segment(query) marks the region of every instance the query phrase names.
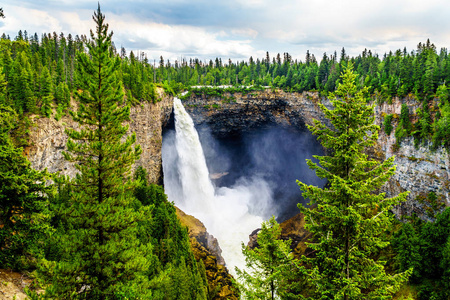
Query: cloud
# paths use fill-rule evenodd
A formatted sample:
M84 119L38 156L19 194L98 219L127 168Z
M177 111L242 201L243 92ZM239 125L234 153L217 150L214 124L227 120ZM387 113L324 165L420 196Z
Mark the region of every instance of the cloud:
M5 5L4 8L6 19L5 17L4 22L0 29L7 33L16 34L20 30L24 31L25 29L29 33L34 32L38 29L41 33L46 32L54 32L52 31L60 32L62 29L60 22L57 18L42 10L26 8L18 6ZM36 26L37 24L39 24L37 29Z
M208 60L216 57L229 58L236 60L265 57L265 50L275 54L288 52L295 58L303 58L307 49L320 58L323 52L331 53L344 47L349 55L358 55L365 47L381 54L390 50L394 51L405 46L410 50L414 49L419 42L424 42L428 37L439 47L446 47L450 37L450 7L444 0L412 0L408 1L394 0L319 0L309 1L287 0L133 0L129 1L103 0L101 6L114 33L115 46L123 46L128 50L143 50L159 59L159 54L172 58L186 55L193 56ZM91 16L97 5L90 0L6 0L6 4L2 4L5 10L6 17L0 25L0 29L13 37L20 30L28 30L29 33L60 32L76 34L87 34L93 26Z
M203 28L185 25L170 25L151 22L145 22L131 21L131 16L126 17L122 16L112 15L109 19L110 27L115 31L114 40L124 46L129 45L135 49L126 49L129 50L139 50L147 52L154 58L159 58L160 53L166 52L172 61L181 55L185 56L192 55L197 57L214 59L216 56L225 58L248 57L257 52L251 45L251 39L241 39L233 38L233 33L226 39L223 39L223 33L219 32L209 31ZM243 30L234 34L241 35L256 35L252 30Z

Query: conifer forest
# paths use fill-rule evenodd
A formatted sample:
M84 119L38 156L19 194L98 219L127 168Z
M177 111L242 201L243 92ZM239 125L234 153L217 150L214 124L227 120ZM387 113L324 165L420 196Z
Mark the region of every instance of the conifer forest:
M145 51L130 51L114 42L118 28L113 28L100 2L92 15L90 34L29 32L23 29L14 36L3 33L0 39L0 273L14 272L29 279L21 291L28 299L344 299L424 299L450 300L450 207L446 195L424 189L418 200L429 206L426 217L397 213L396 207L405 207L410 190L398 188L388 194L384 189L401 166L396 166L395 157L409 140L416 149L421 147L431 154L450 149L450 54L447 48L438 49L430 39L419 41L415 49L400 48L380 54L367 48L357 55L349 55L344 48L328 51L318 58L308 50L301 59L286 52L239 60L217 57L208 60L190 57L149 59ZM285 184L294 185L308 204L298 203L302 234L301 241L285 233L291 225L277 218L275 211L261 222L253 242L244 241L237 247L246 264L237 267L219 263L220 258L211 253L180 215L178 204L167 196L167 184L149 181L149 170L135 165L147 149L137 142L136 133L130 132L131 110L145 106L156 107L166 98L179 98L183 104L191 98L237 103L235 96L253 97L264 93L315 96L314 105L323 118L313 120L303 128L320 144L324 155L314 154L302 163L326 183L322 186L312 185L301 179ZM74 177L33 167L27 151L33 144L37 120L53 120L62 124L70 120L75 126L66 126L63 159L77 171ZM372 155L380 135L392 140L391 155ZM384 105L397 105L400 113L383 113L378 120L374 113ZM5 293L10 283L0 281L0 299L14 299ZM190 107L209 111L224 109L204 103ZM434 175L436 182L448 191L449 179ZM5 5L0 11L0 18L9 18ZM409 155L411 161L422 160Z

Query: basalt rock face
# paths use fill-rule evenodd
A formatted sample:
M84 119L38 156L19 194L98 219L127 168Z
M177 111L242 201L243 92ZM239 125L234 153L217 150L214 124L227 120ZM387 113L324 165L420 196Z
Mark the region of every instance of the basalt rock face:
M231 94L227 93L220 97L212 96L196 96L194 95L183 101L185 108L191 116L195 124L200 127L206 124L214 135L220 137L227 137L240 134L275 124L291 128L296 128L300 130L307 130L305 124L312 124L312 119L318 119L324 122L328 122L320 111L318 104L320 99L317 93L288 93L281 91L264 90L245 94L239 93Z
M154 104L146 102L131 108L128 134L136 133L136 143L142 147L142 153L139 160L133 165L132 172L139 166L143 166L148 171L149 183L163 184L162 159L162 132L170 120L173 108L173 98L165 95L162 90L158 90L161 101ZM67 150L66 145L68 138L65 132L65 128L77 128L77 124L73 122L70 116L65 116L58 121L53 118L41 118L37 117L33 120L35 124L30 133L30 146L24 150L34 169L42 170L46 168L52 173L59 172L70 177L74 177L77 171L72 164L64 159L62 152ZM177 214L182 223L189 228L192 249L197 260L202 259L205 266L209 285L216 293L213 299L238 299L238 294L232 288L232 278L225 266L225 262L221 254L221 250L216 239L206 231L206 229L200 221L177 210ZM76 103L72 103L72 107L76 108Z
M370 154L374 157L383 160L395 155L394 164L398 165L395 174L383 189L389 197L404 191L410 191L406 202L394 208L394 213L398 216L417 214L422 220L432 221L435 213L443 210L446 206L450 206L449 190L450 186L450 167L449 154L446 148L440 146L435 150L431 150L429 143L418 143L417 145L412 137L405 138L401 141L399 146L396 146L396 140L394 135L395 129L398 124L398 116L400 116L402 103L406 103L409 108L411 122L415 123L417 120L416 110L421 106L421 103L411 98L400 99L396 98L390 104L386 103L376 106L375 111L376 117L376 123L382 128L383 119L386 114L394 114L394 119L392 123L394 129L388 137L383 129L380 132L378 142ZM431 196L433 193L435 197Z
M136 135L136 143L141 145L143 151L139 159L133 167L132 172L138 166L143 166L148 172L149 182L153 183L162 184L162 159L161 155L162 139L162 129L169 120L173 105L173 98L166 96L160 89L159 94L161 101L154 103L145 102L131 108L128 135L133 131ZM30 146L25 149L25 153L30 161L33 168L40 170L47 168L50 173L61 172L61 174L73 177L77 172L73 165L65 160L61 152L66 150L66 145L68 138L64 131L66 127L73 128L77 128L77 124L73 122L70 116L65 116L58 121L53 118L41 118L37 117L33 120L35 124L32 128L30 134ZM76 107L76 103L72 103L72 107Z
M406 202L396 207L394 211L398 217L415 214L424 220L432 220L432 214L450 205L449 197L450 173L449 157L446 149L441 147L432 152L428 145L419 145L415 146L413 138L407 138L402 141L399 147L394 146L396 142L394 134L402 103L406 103L410 110L411 122L417 121L416 110L422 104L412 98L399 99L395 97L390 104L386 103L375 106L376 123L383 129L383 122L385 114L394 114L393 131L389 137L381 129L376 146L368 150L369 156L381 161L395 155L396 173L382 189L390 197L404 191L410 191ZM232 94L226 93L220 97L204 95L198 96L192 95L183 102L197 127L208 126L214 136L220 137L236 135L259 128L275 124L300 130L307 130L305 125L311 125L314 118L329 125L318 105L322 102L326 107L331 108L330 101L316 93L307 92L301 93L288 93L281 91L264 90L252 92L247 94L237 93ZM436 197L430 196L433 193Z

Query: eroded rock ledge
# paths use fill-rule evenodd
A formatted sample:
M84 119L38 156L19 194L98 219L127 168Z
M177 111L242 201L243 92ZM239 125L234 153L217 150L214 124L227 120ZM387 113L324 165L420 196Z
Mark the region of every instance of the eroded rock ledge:
M207 125L213 134L218 137L231 136L273 124L305 130L306 125L311 125L314 118L328 124L318 104L321 103L330 108L330 101L314 92L294 93L288 93L281 91L264 90L252 92L247 94L237 93L232 94L226 93L220 97L204 95L197 96L193 94L187 99L182 102L198 127ZM394 118L393 125L394 129L390 136L386 135L383 130L380 131L379 138L376 146L367 152L371 157L382 160L395 155L396 173L384 187L382 191L386 192L387 196L393 196L404 191L410 191L407 201L393 210L398 217L415 214L424 220L431 220L434 212L443 210L446 206L450 206L449 190L450 186L450 167L448 151L443 146L432 152L427 145L414 146L414 141L411 137L403 140L399 148L394 147L395 141L394 133L398 120ZM411 121L416 121L416 111L422 103L411 98L398 99L394 98L390 104L386 103L375 107L376 124L382 127L385 114L393 114L400 115L402 103L406 103L410 110ZM436 195L436 200L430 198L431 193Z
M306 124L311 125L313 119L317 119L323 122L327 122L320 110L318 104L321 100L317 93L288 93L278 90L264 90L246 94L238 93L231 94L226 92L222 97L200 96L191 95L188 99L182 101L185 107L197 126L208 125L214 135L219 136L230 136L247 132L273 124L279 124L283 126L291 128L306 129ZM325 99L326 105L330 105Z

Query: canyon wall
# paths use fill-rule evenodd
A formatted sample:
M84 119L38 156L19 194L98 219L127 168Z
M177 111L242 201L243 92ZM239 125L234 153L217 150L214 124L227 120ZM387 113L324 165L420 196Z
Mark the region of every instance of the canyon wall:
M416 145L413 137L406 138L401 141L399 147L395 145L396 141L394 134L396 126L398 125L398 118L394 118L393 123L394 130L389 136L381 129L377 145L374 147L372 155L380 160L383 160L395 155L395 163L397 167L395 174L383 189L389 197L404 191L410 191L406 202L393 209L397 216L410 215L414 213L424 220L433 220L433 216L435 212L442 211L445 207L450 206L449 190L450 186L450 169L449 154L447 149L443 147L439 147L435 150L431 150L429 143L421 143ZM400 116L402 103L406 103L409 108L410 118L413 123L417 121L416 110L421 106L420 102L410 98L401 99L395 98L391 104L384 103L375 107L376 123L383 129L383 120L385 115L392 114L397 117Z
M162 184L162 158L161 154L162 140L162 130L169 120L173 105L173 98L165 95L162 89L159 89L158 94L161 101L154 103L145 102L131 108L128 134L134 132L136 135L136 143L141 145L142 151L140 158L132 168L133 173L137 166L143 166L148 172L149 182L153 183ZM71 116L64 116L58 121L53 118L43 118L35 117L33 120L35 125L31 128L30 137L30 146L25 148L25 153L30 161L33 168L41 170L47 168L50 173L59 172L64 175L72 177L76 174L76 170L73 165L65 160L62 154L66 149L66 145L68 138L64 131L66 127L72 128L76 128L77 124L73 122ZM72 109L76 109L76 103L72 103Z
M264 90L247 93L225 94L221 96L192 95L182 101L198 127L208 125L213 135L220 136L236 135L266 126L276 124L300 130L307 130L306 125L311 125L314 118L327 123L318 105L321 102L330 107L329 100L311 92L299 93L288 93L281 91ZM410 191L407 202L394 209L397 216L416 214L424 220L431 220L434 211L438 211L450 205L449 197L450 179L450 164L447 149L440 147L433 152L426 144L415 147L413 138L407 138L402 141L400 147L396 147L394 134L397 118L393 120L394 129L389 137L381 129L377 145L368 152L371 157L382 160L395 155L396 173L383 189L389 197L404 191ZM162 130L169 120L173 104L172 97L166 96L159 90L161 101L154 104L146 102L132 108L129 132L135 132L143 151L140 160L136 162L135 167L141 165L149 171L149 182L162 183L161 149L162 137ZM39 118L34 120L36 125L31 129L31 145L24 150L35 169L47 168L51 172L59 171L63 174L73 176L76 170L62 156L68 138L64 133L64 127L75 127L69 116L57 121L53 118ZM391 104L385 103L375 107L376 122L381 128L385 114L400 115L401 103L407 103L410 110L411 118L414 122L415 112L421 103L409 98L392 100Z
M396 142L394 134L398 118L394 118L393 124L394 129L389 137L383 131L383 121L386 114L400 115L402 103L407 103L410 110L411 120L416 122L416 111L421 103L410 98L400 99L396 98L390 103L384 103L375 107L376 122L381 128L377 145L368 151L369 156L379 160L383 160L395 155L396 173L382 189L390 197L404 191L410 191L406 202L393 209L398 216L417 214L422 220L432 220L435 212L440 211L449 205L450 168L448 152L445 148L441 147L431 152L429 145L414 145L414 139L410 137L402 140L399 147L395 146ZM305 125L311 125L314 118L329 125L317 104L321 103L330 108L330 101L316 93L307 92L301 93L288 93L281 91L264 90L251 92L246 94L238 93L231 94L227 93L221 96L193 95L184 100L184 104L197 126L207 125L215 136L230 136L273 124L277 124L291 128L293 127L299 130L307 130Z

